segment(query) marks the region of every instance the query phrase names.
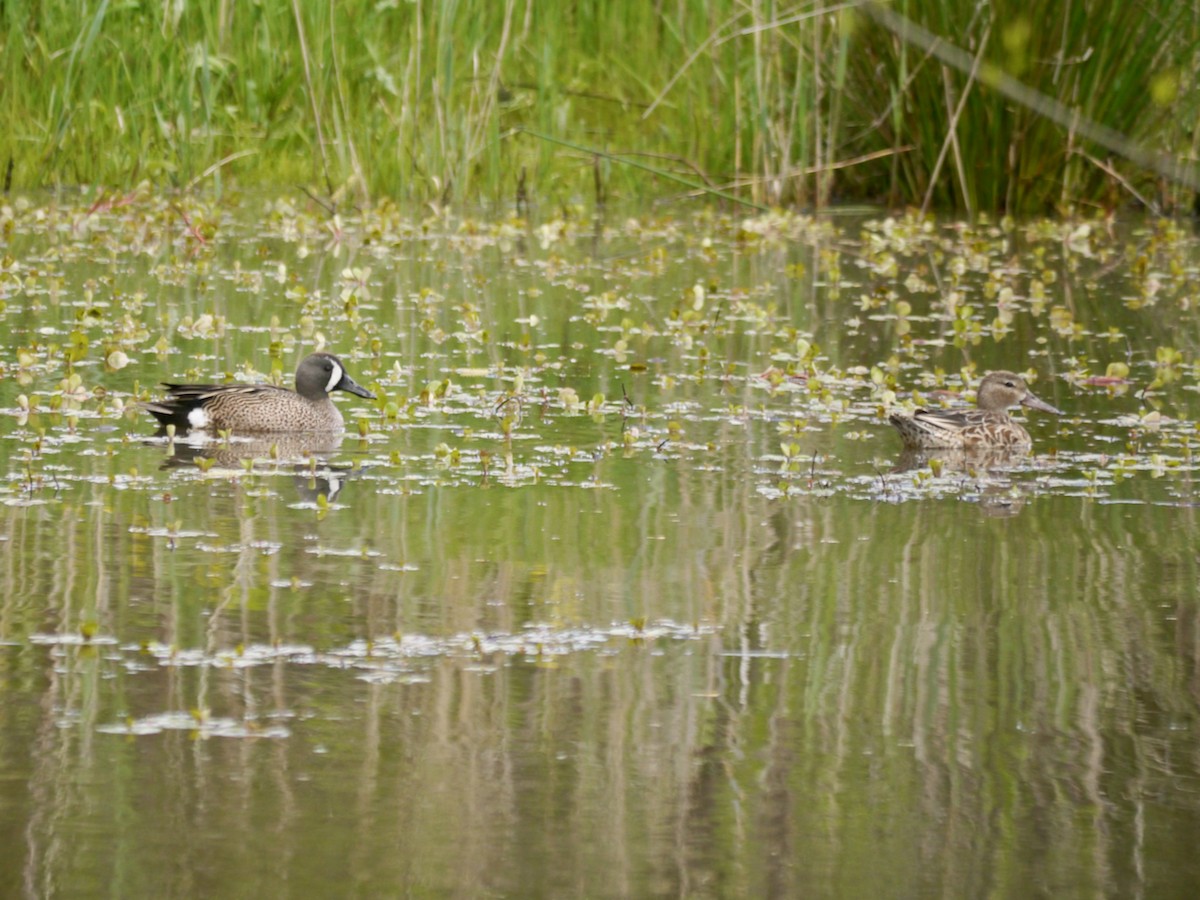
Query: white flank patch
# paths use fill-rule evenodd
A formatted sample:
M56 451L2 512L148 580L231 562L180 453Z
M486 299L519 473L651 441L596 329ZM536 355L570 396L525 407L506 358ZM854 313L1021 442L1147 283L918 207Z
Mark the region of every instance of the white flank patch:
M325 389L326 394L330 393L342 379L344 373L342 369L337 363L333 363L333 370L329 381Z
M196 407L188 412L187 419L190 427L200 429L207 427L210 421L210 418L205 410L201 407Z

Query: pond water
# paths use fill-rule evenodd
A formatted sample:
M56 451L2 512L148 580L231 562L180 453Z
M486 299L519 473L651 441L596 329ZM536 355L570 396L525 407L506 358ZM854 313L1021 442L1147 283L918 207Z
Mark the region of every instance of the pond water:
M290 198L181 202L139 195L9 201L0 215L0 896L1185 896L1200 882L1200 591L1198 489L1200 241L1180 223L1091 221L962 224L876 217L745 216L709 210L595 218L570 209L530 220L408 215L386 206L337 217ZM335 351L377 401L337 396L348 430L340 439L161 438L138 406L160 381L283 380L315 346ZM1036 449L999 460L903 458L888 409L967 402L982 373L999 367L1036 376L1035 392L1067 415L1022 415Z

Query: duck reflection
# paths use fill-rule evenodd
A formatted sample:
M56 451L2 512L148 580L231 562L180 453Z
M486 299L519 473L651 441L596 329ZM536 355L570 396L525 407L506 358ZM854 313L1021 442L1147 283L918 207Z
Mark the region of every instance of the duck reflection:
M968 450L958 449L931 450L927 449L904 449L891 471L896 474L929 470L936 478L960 476L972 479L979 488L978 500L981 512L990 517L1008 517L1018 515L1027 500L1027 489L1012 476L1013 472L1026 468L1031 457L1028 447L986 447Z
M189 438L170 440L167 445L169 453L163 464L164 468L197 467L206 472L213 470L233 472L243 475L248 473L269 474L291 473L293 482L302 501L315 503L321 495L332 503L347 482L359 472L347 464L332 466L330 461L342 444L343 434L310 434L280 433L256 435L250 438L233 438L227 441Z
M944 449L910 449L902 450L893 471L899 473L927 468L933 469L936 474L966 474L974 476L983 473L1005 473L1025 467L1032 456L1027 448L993 448L966 450Z

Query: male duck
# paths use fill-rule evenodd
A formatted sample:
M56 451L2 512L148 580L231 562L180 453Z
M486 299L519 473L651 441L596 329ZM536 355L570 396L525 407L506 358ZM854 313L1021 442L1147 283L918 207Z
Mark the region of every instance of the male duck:
M330 398L331 391L343 390L367 399L374 399L374 395L356 383L346 372L341 360L331 353L317 352L302 359L296 371L296 391L265 384L185 384L163 383L168 395L164 399L146 403L142 406L157 418L161 426L173 425L182 432L204 429L216 432L227 430L236 434L281 432L329 433L342 432L344 419Z
M927 450L962 449L1028 449L1031 445L1031 438L1027 431L1009 416L1006 409L1017 404L1057 415L1064 413L1034 395L1020 376L1008 371L996 371L985 375L977 391L977 409L963 410L935 410L917 409L910 415L895 413L889 416L889 421L900 433L906 447Z

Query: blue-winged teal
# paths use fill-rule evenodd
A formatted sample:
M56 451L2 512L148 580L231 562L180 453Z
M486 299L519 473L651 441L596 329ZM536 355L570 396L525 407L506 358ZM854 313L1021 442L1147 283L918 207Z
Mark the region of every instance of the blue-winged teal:
M1011 372L998 371L986 374L977 391L977 408L968 410L935 410L917 409L910 415L895 413L889 416L889 421L900 433L906 447L931 450L950 449L1027 448L1032 444L1028 432L1008 415L1006 409L1017 404L1058 415L1064 413L1033 395L1021 377Z
M265 384L183 384L163 383L168 395L164 399L143 404L144 408L158 419L161 426L175 425L181 432L204 429L214 432L227 430L236 434L286 432L331 433L343 430L343 418L329 396L333 390L343 390L368 399L374 399L374 394L359 385L347 374L341 361L334 354L319 352L305 357L296 368L296 391Z

